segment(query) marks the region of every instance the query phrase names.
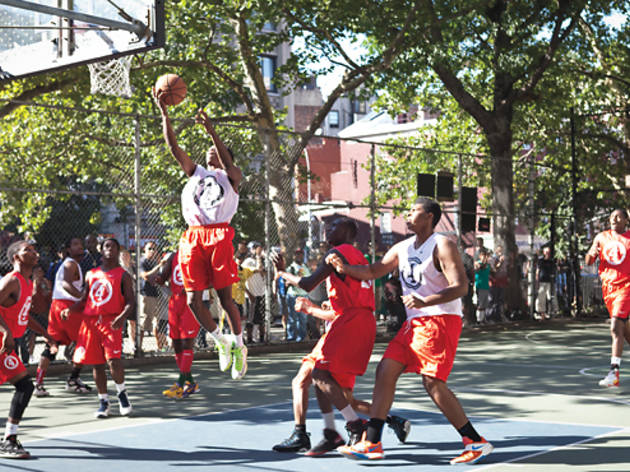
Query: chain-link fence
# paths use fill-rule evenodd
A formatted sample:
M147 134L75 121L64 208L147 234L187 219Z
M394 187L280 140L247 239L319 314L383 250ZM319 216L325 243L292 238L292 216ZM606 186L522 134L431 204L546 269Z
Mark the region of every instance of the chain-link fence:
M168 253L177 249L179 237L186 226L181 214L180 194L186 178L163 142L160 117L30 104L25 104L31 113L45 118L53 130L50 143L38 143L50 155L32 156L28 147L7 148L0 154L14 160L14 174L0 186L0 265L3 273L9 270L6 249L11 241L24 238L36 241L44 274L51 280L69 238L82 238L86 247L82 264L86 270L99 263L98 242L113 236L122 244L121 264L134 276L138 308L127 324L124 351L131 356L139 345L144 353L168 352L168 283L161 285L148 276ZM293 305L297 296L306 295L318 304L326 297L320 290L309 295L274 280L270 252L283 253L291 270L302 275L312 272L326 250L324 225L338 216L349 216L359 224L357 244L372 260L407 234L406 224L392 204L392 187L401 195L415 195L417 183L414 170L384 170L390 157L424 156L432 170L457 169L457 155L393 144L373 143L318 136L303 144L299 134L256 130L243 126L216 124L216 131L230 149L243 173L238 211L231 223L237 235L234 242L242 281L233 287L233 296L242 311L246 342L280 342L318 336L322 328L316 323L297 319ZM204 163L210 140L202 128L189 120L173 120L179 146L198 163ZM456 235L461 234L457 201L443 202L444 214L439 230ZM397 318L383 280L376 283L378 314ZM228 329L215 292L206 296L213 315ZM202 330L197 341L197 348L212 348L210 337ZM464 245L473 246L474 230L461 237ZM472 177L465 173L459 177L464 183Z

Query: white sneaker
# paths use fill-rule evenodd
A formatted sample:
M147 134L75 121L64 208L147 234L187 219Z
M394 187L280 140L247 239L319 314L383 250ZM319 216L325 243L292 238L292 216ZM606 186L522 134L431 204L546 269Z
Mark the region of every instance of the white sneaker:
M221 371L225 372L229 369L232 364L232 348L234 343L233 336L224 336L224 342L217 342L216 347L219 357L219 366Z
M604 387L619 387L619 369L611 369L605 378L599 381L599 386Z
M34 395L37 397L46 397L50 396L50 394L45 388L43 384L35 384L35 388Z
M129 400L127 395L126 390L124 390L117 394L119 405L119 411L121 416L129 416L132 411L132 406Z
M247 371L247 355L248 351L245 345L238 347L235 344L232 349L232 354L233 360L231 374L232 379L237 380L242 379L245 375Z

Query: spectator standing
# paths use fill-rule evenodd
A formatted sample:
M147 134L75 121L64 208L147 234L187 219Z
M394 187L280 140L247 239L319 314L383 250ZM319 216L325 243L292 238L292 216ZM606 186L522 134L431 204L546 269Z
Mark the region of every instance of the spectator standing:
M508 285L508 274L507 261L503 252L503 246L496 246L494 257L492 258L490 284L490 318L496 321L500 321L505 320L504 310L505 300L505 290Z
M250 252L250 256L243 261L242 267L252 272L245 282L245 286L248 297L247 302L247 317L248 321L246 325L247 337L247 343L253 343L254 327L258 325L259 331L259 341L264 343L264 326L265 304L264 300L265 290L265 274L262 245L259 242L253 241L249 243Z
M140 262L140 268L139 272L141 279L141 306L140 313L142 314L139 349L142 349L144 333L153 331L157 344L157 349L162 350L163 344L160 340L157 321L154 323L158 315L158 309L159 291L154 282L159 273L161 268L157 256L157 245L152 241L148 241L143 248L143 256Z
M474 267L475 271L475 287L477 298L477 321L480 325L487 321L486 311L488 307L489 297L489 280L491 267L489 261L489 254L487 249L482 247L479 252L479 258L475 263Z
M307 316L307 333L311 339L318 339L321 337L322 331L321 327L323 319L315 316ZM324 302L328 300L328 296L325 284L321 283L308 293L308 299L316 305L321 306ZM316 257L309 260L309 269L311 273L314 273L317 268L319 261Z
M134 295L135 297L136 289L136 281L137 273L135 265L134 265L132 256L128 249L121 247L119 258L120 266L131 276ZM137 322L138 318L137 309L134 309L129 315L126 320L123 332L128 334L128 339L130 340L135 358L138 353L138 346L136 345L137 329Z
M306 338L307 326L307 314L295 310L295 304L297 297L306 297L309 293L297 285L289 285L287 292L287 307L288 311L287 326L287 341L292 341L301 342ZM310 269L303 263L304 253L303 249L299 248L295 250L294 259L290 266L285 270L290 274L295 275L299 278L307 277L311 274Z
M85 252L84 256L79 264L84 275L90 270L101 265L102 260L102 256L99 250L99 243L97 235L92 233L86 236L84 240ZM66 257L64 254L64 259Z
M538 294L536 304L536 310L541 320L550 319L551 317L550 312L552 308L553 298L552 286L555 279L555 268L556 264L551 254L551 248L546 245L543 249L543 256L538 261L536 275L536 281L538 285Z

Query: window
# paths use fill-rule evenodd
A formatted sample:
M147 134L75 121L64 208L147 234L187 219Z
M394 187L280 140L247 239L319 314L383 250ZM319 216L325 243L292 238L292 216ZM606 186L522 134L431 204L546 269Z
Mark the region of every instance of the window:
M272 80L274 77L276 69L276 56L260 56L260 60L262 73L265 86L267 91L272 92L277 92L276 86L274 84Z
M328 123L331 128L338 128L339 126L339 111L335 110L333 110L329 112L328 117Z

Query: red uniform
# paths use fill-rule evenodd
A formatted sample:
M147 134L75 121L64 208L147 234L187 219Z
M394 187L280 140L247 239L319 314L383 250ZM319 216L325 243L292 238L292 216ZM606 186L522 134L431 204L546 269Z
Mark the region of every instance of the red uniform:
M599 273L602 283L602 291L603 297L611 317L617 317L623 319L627 319L630 313L630 230L622 234L609 230L601 233L599 258L600 257Z
M105 272L100 266L89 271L86 277L87 289L87 298L84 310L84 318L79 332L79 336L73 359L78 364L103 364L109 359L120 358L122 354L122 329L113 329L111 324L121 313L125 306L125 300L122 291L122 280L125 270L120 266Z
M180 339L195 338L199 332L200 326L187 304L187 297L184 287L178 252L176 252L172 260L170 282L171 296L169 300L168 309L169 336L173 339Z
M333 320L328 331L311 354L315 361L315 368L329 371L341 387L353 389L354 384L354 377L365 373L373 348L376 331L376 325L374 315L374 296L371 281L360 281L349 276L333 273L327 278L327 287L330 303L338 316ZM337 253L351 265L367 264L367 261L361 252L348 243L334 247L333 251Z
M23 336L27 326L31 304L33 288L33 284L31 280L26 280L18 271L13 271L4 277L10 277L14 276L18 279L20 287L20 295L18 301L13 305L9 307L4 307L0 306L0 315L7 325L10 330L13 337L16 338ZM15 352L0 354L0 385L26 370L20 359L16 356Z

